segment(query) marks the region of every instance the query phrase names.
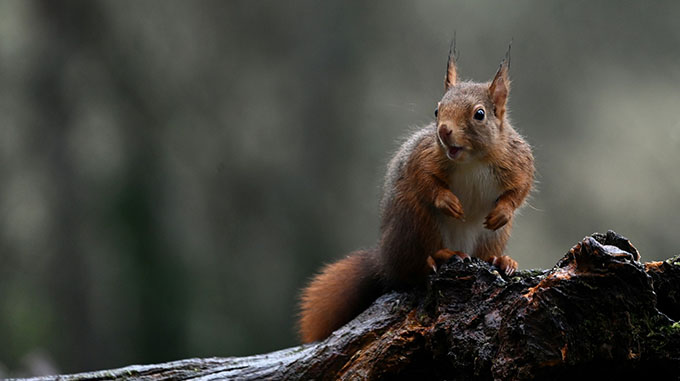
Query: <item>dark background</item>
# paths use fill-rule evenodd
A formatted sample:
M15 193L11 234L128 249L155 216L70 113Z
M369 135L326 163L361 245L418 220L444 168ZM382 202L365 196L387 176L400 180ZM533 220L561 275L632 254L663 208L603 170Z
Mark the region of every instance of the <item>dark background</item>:
M679 251L680 161L680 2L571 1L567 2L339 1L1 1L0 6L0 376L79 371L200 356L241 356L295 345L296 293L320 266L354 249L373 245L377 235L380 188L386 163L410 128L427 123L442 92L446 53L455 30L460 53L459 71L463 78L489 81L513 38L510 110L515 125L534 146L538 172L537 190L517 221L508 251L525 268L552 266L577 240L590 233L612 229L631 238L646 261L669 257Z

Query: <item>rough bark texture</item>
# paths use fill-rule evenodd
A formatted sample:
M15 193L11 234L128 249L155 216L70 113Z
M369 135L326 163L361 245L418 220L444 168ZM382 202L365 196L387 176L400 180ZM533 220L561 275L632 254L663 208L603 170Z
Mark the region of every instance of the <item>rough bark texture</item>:
M563 379L605 377L610 378L677 379L680 374L680 305L680 259L676 257L663 262L641 264L636 249L624 238L611 231L606 234L593 234L574 246L553 269L522 271L511 278L505 278L484 262L474 259L470 262L454 261L443 266L437 274L430 277L425 288L402 293L394 292L382 296L366 311L324 341L261 355L238 358L191 359L156 365L134 366L113 370L42 378L43 380L172 379L198 378L203 380L220 379L256 380L265 379L444 379L448 380L489 379Z

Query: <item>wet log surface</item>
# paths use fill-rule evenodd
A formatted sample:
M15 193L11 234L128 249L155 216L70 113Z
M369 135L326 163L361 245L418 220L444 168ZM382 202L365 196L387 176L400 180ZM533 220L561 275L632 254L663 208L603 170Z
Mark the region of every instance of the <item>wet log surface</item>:
M626 239L611 231L606 234L593 234L575 245L552 269L521 271L510 278L504 277L484 262L474 259L469 262L454 261L442 266L437 274L430 277L425 288L405 292L392 292L382 296L366 311L324 341L260 355L237 358L191 359L155 365L135 366L112 370L42 378L43 380L178 379L198 378L202 380L223 379L251 380L270 379L448 379L571 379L575 377L600 378L677 379L680 375L680 291L680 259L676 257L662 262L640 263L637 251Z

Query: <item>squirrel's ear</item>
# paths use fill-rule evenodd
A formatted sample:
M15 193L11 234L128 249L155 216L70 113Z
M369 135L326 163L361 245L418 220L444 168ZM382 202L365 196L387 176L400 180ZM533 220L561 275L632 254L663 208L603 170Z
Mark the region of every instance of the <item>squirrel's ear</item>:
M451 44L448 57L447 63L447 67L444 84L445 84L445 92L449 90L455 84L457 80L456 57L457 53L455 45L455 34L454 38Z
M495 106L495 110L494 111L497 118L502 121L506 110L506 103L510 87L510 81L508 76L509 64L509 56L506 56L502 63L491 84L489 87L489 91L491 99Z

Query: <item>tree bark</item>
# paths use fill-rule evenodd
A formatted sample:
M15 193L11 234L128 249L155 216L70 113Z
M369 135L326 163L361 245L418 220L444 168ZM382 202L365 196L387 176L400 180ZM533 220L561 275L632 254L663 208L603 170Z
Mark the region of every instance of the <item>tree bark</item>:
M270 379L315 380L338 379L410 379L447 380L492 379L511 380L534 379L612 378L677 379L680 375L680 304L680 258L675 257L663 262L640 263L638 252L627 239L611 231L605 234L593 234L575 245L552 269L520 271L508 279L484 262L473 258L470 262L453 261L444 265L421 289L385 294L363 313L323 341L250 357L195 359L64 376L45 377L41 380L106 380L113 379L146 380L199 378L203 380L223 379L252 380Z

